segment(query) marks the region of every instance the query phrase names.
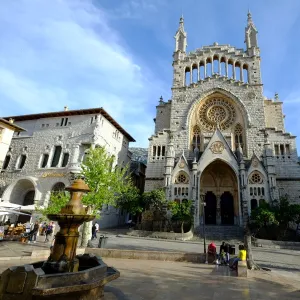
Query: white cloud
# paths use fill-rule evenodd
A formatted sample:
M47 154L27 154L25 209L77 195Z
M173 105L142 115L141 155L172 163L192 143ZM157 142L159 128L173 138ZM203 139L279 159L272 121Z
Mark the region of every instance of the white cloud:
M91 1L59 1L21 0L2 3L2 9L0 13L0 29L1 42L0 49L0 99L9 101L9 105L0 105L0 115L11 115L61 110L65 104L71 109L103 106L137 141L139 145L147 146L147 139L153 131L153 111L148 112L149 104L157 101L158 96L163 88L162 83L155 79L147 67L135 61L122 38L109 24L107 15L99 8L95 7ZM136 1L131 1L131 5L137 5ZM139 126L143 121L144 130Z

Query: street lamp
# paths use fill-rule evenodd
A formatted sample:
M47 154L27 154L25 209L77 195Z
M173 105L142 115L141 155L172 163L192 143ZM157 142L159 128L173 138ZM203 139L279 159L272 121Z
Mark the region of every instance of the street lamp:
M201 205L203 206L202 213L203 218L202 219L203 225L202 223L203 227L203 231L204 245L204 254L206 254L206 236L205 219L205 208L206 204L205 199L205 194L201 194L200 196L201 200Z

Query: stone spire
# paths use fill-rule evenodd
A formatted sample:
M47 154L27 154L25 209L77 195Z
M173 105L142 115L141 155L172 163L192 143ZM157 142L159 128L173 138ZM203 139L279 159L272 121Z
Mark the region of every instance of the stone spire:
M175 39L175 53L177 53L179 51L183 53L187 52L186 51L187 43L187 35L184 29L184 20L183 16L181 16L179 24L179 27L174 37Z
M257 38L257 34L258 32L256 28L252 19L252 16L249 10L248 9L247 20L247 26L245 29L245 41L247 49L248 55L252 56L255 55L259 55L258 47Z

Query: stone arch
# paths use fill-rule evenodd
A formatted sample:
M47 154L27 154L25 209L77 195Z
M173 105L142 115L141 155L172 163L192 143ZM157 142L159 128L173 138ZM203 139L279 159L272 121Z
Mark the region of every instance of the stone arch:
M57 182L55 183L54 183L51 189L51 192L59 192L64 191L66 186L65 185L63 182Z
M37 197L39 193L36 182L30 178L24 178L17 180L13 183L4 191L3 196L3 200L9 202L16 204L23 205L32 205Z
M28 184L32 183L33 188L35 191L35 200L40 200L41 196L41 188L38 182L38 179L34 177L30 176L25 176L27 177L22 177L13 181L11 184L7 186L2 195L2 199L3 201L15 203L12 201L12 193L16 185L21 186L22 184L22 182L28 182Z
M251 119L245 105L239 98L229 91L222 88L213 88L200 95L202 96L201 97L197 96L191 103L188 109L188 115L186 121L186 128L190 127L191 118L195 110L202 101L216 93L218 93L233 100L233 101L241 111L243 116L244 121L246 126L249 127L251 126Z
M205 211L205 217L212 216L212 217L209 221L210 224L221 224L228 225L233 224L237 225L240 224L241 213L239 197L239 186L237 173L228 163L220 159L216 159L207 165L203 170L200 177L200 195L205 195L205 201L213 201L210 199L216 198L216 204L206 205L210 212ZM203 218L203 211L201 214L201 207L199 207L200 214Z

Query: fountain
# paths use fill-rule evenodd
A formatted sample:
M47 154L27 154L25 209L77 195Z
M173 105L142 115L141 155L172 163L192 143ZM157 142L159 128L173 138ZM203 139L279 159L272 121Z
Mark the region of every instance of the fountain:
M16 299L29 300L53 299L58 300L62 299L67 300L92 300L104 299L104 285L109 282L119 277L120 273L112 267L108 267L101 259L101 258L91 254L76 255L76 249L79 235L78 228L83 222L91 221L95 216L89 215L81 203L82 195L90 190L83 180L77 178L71 186L66 188L70 192L71 196L70 201L61 210L59 214L46 215L51 220L57 221L60 227L60 231L56 235L53 250L48 259L48 260L27 265L12 267L8 269L1 274L0 287L0 300L12 300Z

